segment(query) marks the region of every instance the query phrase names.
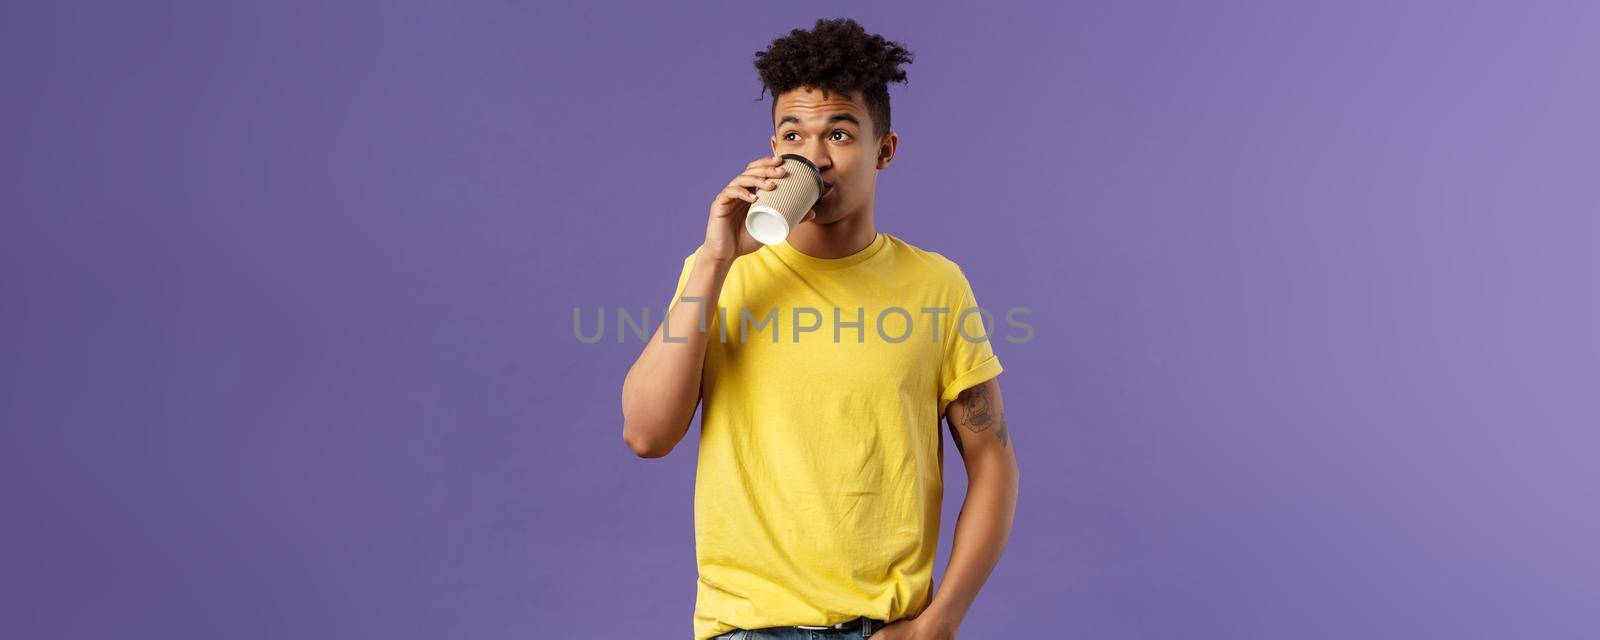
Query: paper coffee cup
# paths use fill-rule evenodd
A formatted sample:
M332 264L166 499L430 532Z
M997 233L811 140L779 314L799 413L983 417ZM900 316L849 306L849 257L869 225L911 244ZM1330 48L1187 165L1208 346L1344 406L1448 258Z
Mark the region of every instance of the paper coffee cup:
M797 154L783 154L785 174L771 180L777 184L775 189L758 189L745 219L745 227L752 237L767 245L781 244L822 195L823 180L818 169L809 159Z

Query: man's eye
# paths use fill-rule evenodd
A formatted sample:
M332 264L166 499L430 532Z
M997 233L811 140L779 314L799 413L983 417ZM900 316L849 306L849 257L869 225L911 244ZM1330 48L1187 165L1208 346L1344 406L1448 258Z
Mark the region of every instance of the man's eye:
M833 133L837 135L841 134L847 137L850 135L848 132L841 130L837 130Z
M793 133L795 132L791 132L784 134L784 135L783 139L787 141L794 141L789 137L797 134Z

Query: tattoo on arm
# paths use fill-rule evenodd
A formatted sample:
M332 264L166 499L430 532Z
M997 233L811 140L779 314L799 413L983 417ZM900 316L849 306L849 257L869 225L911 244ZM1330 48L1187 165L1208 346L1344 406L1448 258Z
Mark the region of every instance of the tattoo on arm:
M980 433L997 425L995 433L1004 448L1008 443L1008 431L1003 411L996 410L991 401L988 384L984 383L969 388L961 392L956 400L965 408L961 421L962 425L974 433ZM951 424L952 436L956 435ZM958 448L961 439L957 438Z

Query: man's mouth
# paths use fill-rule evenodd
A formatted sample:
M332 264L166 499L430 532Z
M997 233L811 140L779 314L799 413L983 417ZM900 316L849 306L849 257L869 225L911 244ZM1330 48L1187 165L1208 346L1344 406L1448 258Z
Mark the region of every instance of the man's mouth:
M829 194L834 186L830 183L825 182L823 191L821 192L821 196L825 196Z

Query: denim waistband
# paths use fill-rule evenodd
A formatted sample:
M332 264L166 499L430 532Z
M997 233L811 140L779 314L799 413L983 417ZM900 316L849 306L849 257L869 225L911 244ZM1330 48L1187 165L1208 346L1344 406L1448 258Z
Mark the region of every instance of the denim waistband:
M862 637L867 637L874 631L882 628L887 623L863 615L854 619L831 625L824 626L802 625L791 625L795 628L813 630L862 630Z

